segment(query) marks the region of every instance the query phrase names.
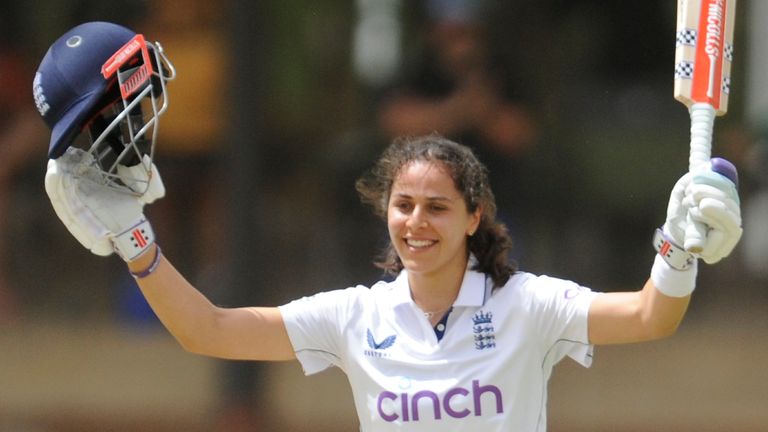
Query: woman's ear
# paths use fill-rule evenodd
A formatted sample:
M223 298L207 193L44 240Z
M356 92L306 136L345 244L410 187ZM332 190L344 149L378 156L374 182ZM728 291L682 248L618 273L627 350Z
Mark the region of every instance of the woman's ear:
M472 213L470 223L468 227L467 234L470 237L474 235L478 228L482 217L482 208L478 206L478 208Z

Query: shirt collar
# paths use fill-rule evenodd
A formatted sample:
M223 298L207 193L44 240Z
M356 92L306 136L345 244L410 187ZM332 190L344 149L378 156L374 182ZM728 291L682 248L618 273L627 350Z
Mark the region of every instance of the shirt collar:
M487 295L487 279L485 274L470 269L477 263L477 259L471 254L457 298L454 302L453 306L476 307L484 305ZM392 300L394 308L406 304L413 304L408 281L407 270L402 270L393 283L394 287Z

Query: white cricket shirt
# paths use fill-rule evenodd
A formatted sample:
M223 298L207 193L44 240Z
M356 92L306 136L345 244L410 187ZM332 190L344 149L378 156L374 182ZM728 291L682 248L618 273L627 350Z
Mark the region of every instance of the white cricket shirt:
M291 341L306 375L313 374L332 366L341 368L349 379L362 431L542 431L546 430L547 383L553 366L567 354L587 368L591 364L592 348L588 343L587 322L589 305L597 293L569 281L519 272L512 276L504 287L491 291L492 282L482 273L467 271L441 340L437 339L434 329L411 298L407 275L404 270L393 282L380 282L369 288L363 286L321 293L279 306Z

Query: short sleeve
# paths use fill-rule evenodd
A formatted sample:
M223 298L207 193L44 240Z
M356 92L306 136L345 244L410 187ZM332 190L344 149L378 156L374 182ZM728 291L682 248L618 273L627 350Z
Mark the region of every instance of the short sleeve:
M321 371L331 366L343 367L344 338L342 329L346 326L348 320L350 306L354 305L356 294L361 288L350 288L348 289L325 292L295 300L279 307L289 337L297 357L306 375L310 375Z
M534 307L541 332L543 348L545 355L545 362L554 365L567 355L585 367L591 366L593 351L593 346L589 343L588 334L588 318L590 306L593 300L598 294L587 288L570 281L544 276L536 277L532 287L537 303Z

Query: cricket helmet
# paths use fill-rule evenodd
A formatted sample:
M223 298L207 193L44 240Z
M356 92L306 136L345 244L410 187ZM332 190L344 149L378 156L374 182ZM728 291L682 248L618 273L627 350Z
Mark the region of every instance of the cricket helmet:
M166 82L174 78L175 70L158 43L147 42L144 37L123 26L106 22L88 22L70 29L52 44L39 65L33 81L33 97L39 113L52 132L47 156L52 159L58 158L71 146L81 146L92 154L102 173L105 185L133 194L143 194L149 181L159 118L168 106Z

